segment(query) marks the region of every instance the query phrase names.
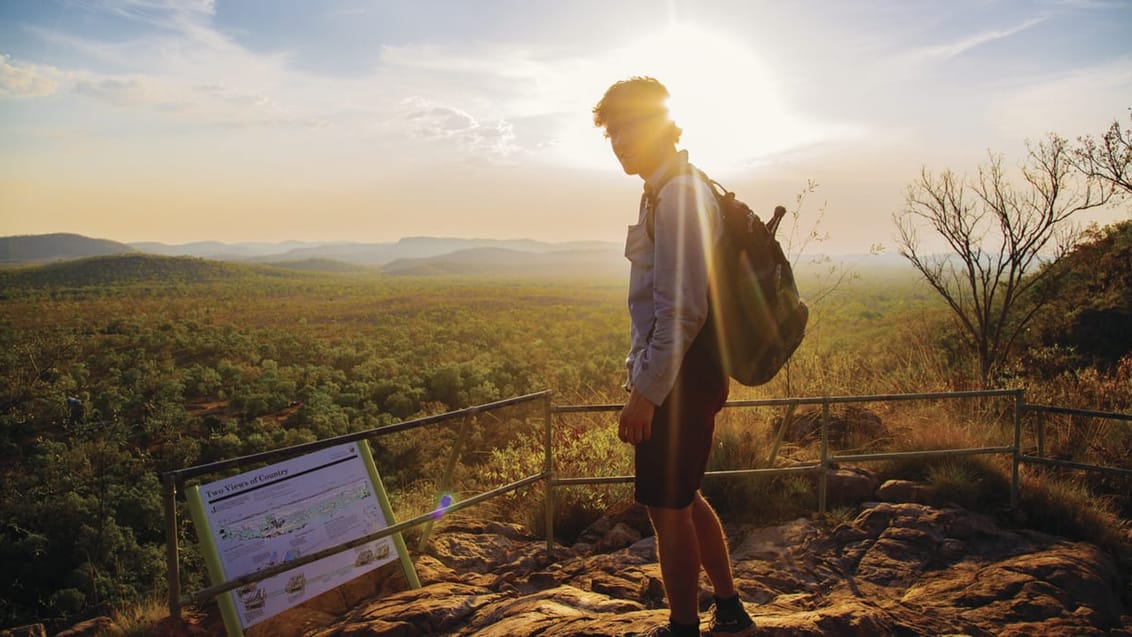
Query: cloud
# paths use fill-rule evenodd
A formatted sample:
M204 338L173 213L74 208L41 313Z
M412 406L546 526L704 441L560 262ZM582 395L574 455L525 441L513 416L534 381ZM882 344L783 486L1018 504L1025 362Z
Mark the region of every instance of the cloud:
M215 0L77 0L77 4L84 5L94 10L108 13L124 18L174 30L182 30L189 25L199 25L208 21L215 15Z
M240 128L257 127L325 127L330 123L324 118L297 108L284 106L266 94L233 89L217 84L203 84L191 85L183 81L143 75L127 76L112 76L76 72L71 74L71 90L75 94L119 108L147 110L209 125Z
M56 92L59 86L58 78L60 73L56 68L28 64L18 65L11 63L8 55L0 54L0 97L42 97L50 95Z
M1122 118L1132 103L1132 56L1126 56L1105 63L1083 68L1069 72L1029 78L991 105L991 120L997 128L1016 139L1033 138L1048 132L1054 132L1072 139L1079 135L1098 134L1104 131L1113 120Z
M76 77L73 83L73 91L78 94L121 107L140 106L151 104L156 101L153 90L147 85L147 81L142 78L94 76Z
M949 59L960 55L975 48L994 41L1010 37L1045 21L1047 17L1030 18L1019 25L1005 29L994 29L973 34L952 42L919 49L916 54L929 59Z
M487 155L496 159L509 157L520 150L515 144L515 135L513 125L503 120L481 123L468 113L456 108L435 103L422 97L414 96L404 100L403 105L409 108L404 117L412 135L420 139L446 141L455 145L458 149L471 155Z

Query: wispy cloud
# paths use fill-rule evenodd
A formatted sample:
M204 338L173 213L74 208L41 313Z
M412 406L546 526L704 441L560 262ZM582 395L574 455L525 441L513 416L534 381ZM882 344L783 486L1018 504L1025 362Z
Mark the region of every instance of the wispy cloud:
M949 43L931 46L920 49L918 53L928 59L949 59L960 55L980 46L999 40L1008 38L1043 22L1049 18L1044 16L1029 19L1015 26L1004 29L997 29L979 32Z
M160 27L181 30L190 25L196 26L208 22L215 13L215 0L75 0L76 4L94 10Z
M61 74L59 70L53 67L30 64L13 64L9 55L0 54L0 97L43 97L55 93L59 86L58 78Z
M1070 138L1087 134L1100 134L1113 119L1119 119L1132 104L1132 56L1125 56L1113 61L1060 73L1021 79L1006 94L992 103L989 112L990 119L999 130L1018 139L1038 136L1048 132L1055 132ZM1050 130L1052 121L1058 123L1059 130Z

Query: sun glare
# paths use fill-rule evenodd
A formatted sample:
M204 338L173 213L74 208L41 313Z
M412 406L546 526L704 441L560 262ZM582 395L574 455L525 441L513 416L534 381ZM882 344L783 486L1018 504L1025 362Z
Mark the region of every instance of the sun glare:
M751 46L689 25L674 24L664 30L645 36L612 53L601 70L604 84L595 91L594 101L611 82L633 76L646 75L655 77L668 87L672 95L669 106L674 120L684 131L680 146L691 149L698 164L706 168L724 172L734 171L757 163L771 155L812 142L821 134L816 127L806 124L785 105L772 73L756 55Z

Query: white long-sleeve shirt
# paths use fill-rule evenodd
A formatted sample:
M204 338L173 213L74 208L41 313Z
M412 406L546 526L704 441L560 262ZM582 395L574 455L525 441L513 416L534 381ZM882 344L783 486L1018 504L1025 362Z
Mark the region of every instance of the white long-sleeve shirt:
M656 210L649 211L651 197L642 197L637 224L628 228L625 255L631 263L628 304L631 321L631 348L626 360L628 371L628 386L636 389L655 405L660 405L671 391L686 351L705 323L709 310L709 258L720 233L719 209L709 185L684 167L688 162L686 151L680 151L645 180L646 194L667 175L674 174L656 194ZM651 237L648 220L651 212L653 220Z

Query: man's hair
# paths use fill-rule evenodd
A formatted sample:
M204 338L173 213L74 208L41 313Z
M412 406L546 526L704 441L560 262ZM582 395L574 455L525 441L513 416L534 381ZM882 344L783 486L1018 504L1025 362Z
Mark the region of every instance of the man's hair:
M626 80L618 81L609 87L592 111L595 127L606 127L613 120L661 117L673 126L673 143L678 143L682 130L669 120L667 101L670 95L666 87L654 78L646 76L636 76Z

